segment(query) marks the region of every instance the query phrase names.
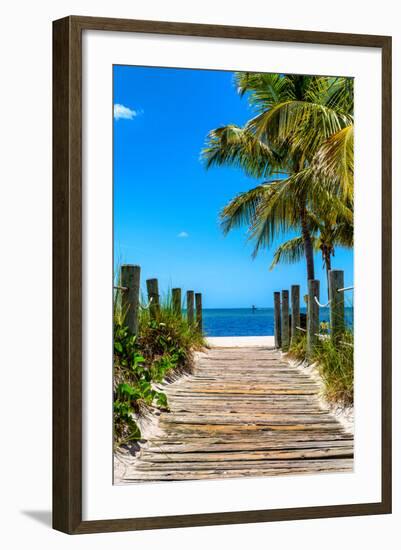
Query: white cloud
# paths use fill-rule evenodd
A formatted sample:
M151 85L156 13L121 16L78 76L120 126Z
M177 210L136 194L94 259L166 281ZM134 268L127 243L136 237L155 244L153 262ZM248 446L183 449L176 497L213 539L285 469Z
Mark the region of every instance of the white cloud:
M114 119L118 120L121 119L125 119L132 120L138 114L137 111L131 109L121 104L114 104Z
M188 238L189 236L189 234L185 231L180 232L177 236L177 237L182 238Z

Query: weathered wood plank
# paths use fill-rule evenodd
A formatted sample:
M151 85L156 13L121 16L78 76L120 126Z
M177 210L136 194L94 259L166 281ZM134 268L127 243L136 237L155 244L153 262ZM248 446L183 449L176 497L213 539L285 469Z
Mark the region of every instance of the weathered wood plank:
M311 378L282 359L278 351L261 348L222 348L209 350L197 356L194 372L165 387L171 411L162 413L159 418L157 435L144 444L133 463L127 467L124 482L131 483L150 481L177 481L225 478L340 472L353 471L353 437L319 401L319 386Z
M223 462L227 461L234 462L269 460L281 460L337 457L348 458L352 458L353 454L353 446L319 448L291 450L287 449L271 451L266 451L254 450L231 452L227 451L223 452L210 452L176 453L172 452L166 453L155 453L147 451L141 453L141 461L156 463L187 462Z
M202 311L202 294L200 293L195 293L196 316L196 324L197 330L201 332L201 334L203 330Z
M281 311L280 296L280 292L274 292L274 334L275 348L281 348Z
M341 270L329 270L329 286L330 308L330 320L331 336L336 342L343 333L345 328L345 315L344 292L338 292L338 290L344 288L344 272Z
M159 293L158 280L154 278L155 279L148 279L146 282L148 297L149 305L149 309L150 315L152 319L158 318L160 311L160 300Z
M195 442L171 442L168 444L163 443L159 445L153 446L151 441L144 451L156 454L160 453L164 454L179 453L183 454L199 452L206 453L222 452L224 453L246 451L266 451L279 450L314 449L349 448L353 448L353 440L342 440L302 441L260 441L255 439L247 442L235 441L228 442L212 443L209 438L208 440L201 439Z
M299 331L298 331L297 327L300 327L300 285L292 285L291 288L291 344L295 344L297 340Z
M190 325L194 325L194 291L192 290L188 290L186 294L187 308L187 320Z
M335 459L316 461L308 460L298 461L297 463L288 461L284 463L264 465L263 467L255 468L255 464L251 463L247 468L224 469L204 468L196 470L189 470L186 464L181 464L182 470L171 468L168 470L159 469L152 465L151 469L142 468L135 471L128 469L125 477L126 481L183 481L188 480L203 479L245 477L253 477L302 474L340 472L351 472L353 468L353 459Z
M173 310L175 314L178 318L182 318L182 293L181 288L173 288L172 291L172 304Z
M316 300L319 300L320 294L320 282L317 280L308 280L308 293L307 316L307 353L309 358L312 355L318 339L319 327L319 306Z
M140 289L140 266L136 265L121 265L120 282L123 289L121 297L122 309L126 313L125 322L131 334L137 334L138 330L139 295Z
M283 351L288 351L289 346L290 342L289 323L289 290L282 290L281 297L281 345Z

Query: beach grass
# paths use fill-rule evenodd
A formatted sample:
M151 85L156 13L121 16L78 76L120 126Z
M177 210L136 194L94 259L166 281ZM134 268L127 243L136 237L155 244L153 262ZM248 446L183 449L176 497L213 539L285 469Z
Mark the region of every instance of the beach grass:
M324 383L325 389L325 397L327 401L336 403L346 407L353 404L354 382L354 357L353 334L351 331L345 331L337 341L334 341L330 338L321 339L316 346L314 352L313 357L318 365L318 369Z
M318 340L309 359L309 363L315 363L324 386L324 396L327 401L345 407L353 405L354 383L354 357L353 334L352 330L345 330L343 334L334 342L331 338L326 335ZM296 343L292 344L288 352L289 356L300 362L307 361L306 335L302 335L297 339Z

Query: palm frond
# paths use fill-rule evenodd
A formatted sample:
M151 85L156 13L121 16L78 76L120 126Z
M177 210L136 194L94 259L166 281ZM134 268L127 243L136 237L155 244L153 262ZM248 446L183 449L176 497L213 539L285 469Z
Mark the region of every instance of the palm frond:
M234 80L238 93L242 96L249 91L249 104L259 110L265 110L280 102L292 99L295 99L295 89L292 80L286 76L278 73L259 73L239 72L234 74Z
M345 195L349 196L353 194L354 158L354 129L353 125L348 125L332 135L325 141L317 152L312 163L312 167L318 177L335 180L342 188Z
M269 193L269 184L263 184L246 192L240 193L235 197L225 206L220 214L221 226L225 235L233 229L243 226L251 226L255 221L258 209L261 203Z
M354 225L352 221L352 223L344 222L339 222L335 227L333 233L333 241L337 244L346 248L352 248L354 245Z
M302 259L304 255L304 242L302 236L298 236L283 243L277 248L274 254L272 262L269 268L271 270L279 263L296 263Z
M261 113L249 121L246 128L263 142L277 147L287 142L291 152L301 151L307 160L311 160L314 154L325 140L351 123L351 116L339 113L324 105L310 102L290 100L276 105L270 109Z
M221 221L224 234L237 227L247 226L249 239L254 243L253 257L261 249L272 245L278 236L282 236L290 230L299 231L302 217L304 232L306 219L315 250L334 250L334 245L353 246L353 80L345 77L325 77L306 75L290 75L241 72L235 74L234 81L240 95L245 95L257 114L243 127L228 124L209 133L202 157L207 167L225 165L239 167L248 175L256 178L269 177L280 171L285 172L285 179L269 181L235 197L221 212ZM273 259L273 266L279 261L297 261L302 258L304 242L300 236L278 247Z
M291 229L297 229L300 225L299 207L301 203L294 198L293 188L294 184L294 178L286 178L269 184L269 193L265 195L258 205L255 214L253 223L249 228L249 240L254 242L254 250L252 256L256 257L260 249L265 248L271 245L277 237L281 236Z
M201 158L205 163L207 168L214 166L228 165L242 168L246 174L255 177L264 177L271 173L280 165L280 157L278 153L267 145L256 138L254 134L245 129L235 125L227 125L211 131L208 135L206 145L201 154Z

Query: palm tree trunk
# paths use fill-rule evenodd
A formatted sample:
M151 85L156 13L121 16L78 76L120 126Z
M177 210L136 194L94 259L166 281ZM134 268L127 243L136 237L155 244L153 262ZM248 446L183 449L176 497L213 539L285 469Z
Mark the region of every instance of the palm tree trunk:
M306 260L307 268L307 279L309 280L314 279L314 266L313 247L312 242L307 216L306 208L304 206L301 211L301 223L302 235L304 243L305 256Z

